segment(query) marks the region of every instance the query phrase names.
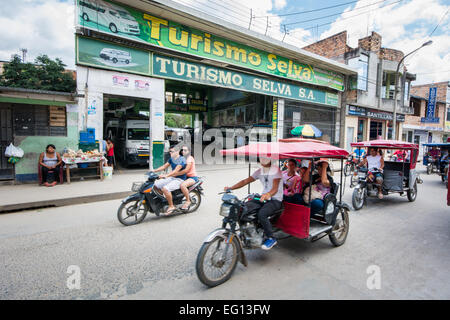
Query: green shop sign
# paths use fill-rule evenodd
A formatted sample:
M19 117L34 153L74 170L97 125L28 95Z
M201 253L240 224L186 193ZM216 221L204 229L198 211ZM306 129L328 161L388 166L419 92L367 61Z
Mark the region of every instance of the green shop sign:
M150 75L151 73L150 52L131 48L110 43L77 36L76 41L76 64L85 65L107 69L139 74Z
M108 1L98 0L77 0L78 25L87 28L163 48L230 64L301 82L327 87L342 91L344 90L344 77L340 74L322 69L277 55L269 51L264 51L192 28L142 12L130 7Z
M308 88L278 81L271 80L225 69L211 66L153 54L152 56L153 66L153 76L189 82L228 88L267 95L320 104L334 106L338 106L338 98L336 93L327 92L315 89Z

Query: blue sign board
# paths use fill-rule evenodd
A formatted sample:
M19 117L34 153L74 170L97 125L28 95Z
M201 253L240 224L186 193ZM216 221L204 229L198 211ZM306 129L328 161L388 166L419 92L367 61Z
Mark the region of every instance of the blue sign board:
M428 103L426 112L426 116L423 118L421 118L421 122L424 123L439 123L439 118L435 118L436 101L437 91L437 87L430 87L429 92Z
M436 103L436 101L437 87L431 87L429 91L428 105L427 108L426 118L434 118Z

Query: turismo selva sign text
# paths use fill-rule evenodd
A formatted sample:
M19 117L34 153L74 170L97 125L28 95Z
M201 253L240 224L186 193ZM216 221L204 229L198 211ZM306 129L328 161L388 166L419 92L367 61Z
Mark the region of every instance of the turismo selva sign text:
M297 81L331 88L342 91L344 90L344 78L341 74L321 69L290 59L281 56L268 51L264 51L217 36L142 12L130 7L103 0L77 0L78 25L87 28L160 47L238 66Z
M227 88L273 96L315 103L337 107L338 103L338 97L336 93L327 92L263 78L254 76L239 72L236 72L203 64L196 63L154 54L152 56L153 63L152 64L153 76L190 82Z

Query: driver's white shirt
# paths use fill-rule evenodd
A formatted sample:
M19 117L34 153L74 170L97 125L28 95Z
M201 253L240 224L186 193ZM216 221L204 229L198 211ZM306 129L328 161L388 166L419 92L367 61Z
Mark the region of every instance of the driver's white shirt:
M373 168L380 169L381 165L381 157L380 155L374 156L370 155L366 157L368 158L367 159L368 167L369 170Z

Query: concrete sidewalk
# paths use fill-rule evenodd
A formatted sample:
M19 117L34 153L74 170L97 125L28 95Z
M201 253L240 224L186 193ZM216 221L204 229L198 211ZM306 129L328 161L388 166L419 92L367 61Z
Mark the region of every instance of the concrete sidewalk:
M66 183L49 188L35 184L28 184L0 186L0 213L36 208L61 206L117 199L123 198L132 193L131 186L133 182L145 181L145 174L148 170L142 169L137 170L118 170L113 176L112 180L94 180L74 181L69 184ZM197 172L199 176L204 176L209 171L214 171L221 170L225 171L248 167L248 164L237 164L225 165L197 165Z

